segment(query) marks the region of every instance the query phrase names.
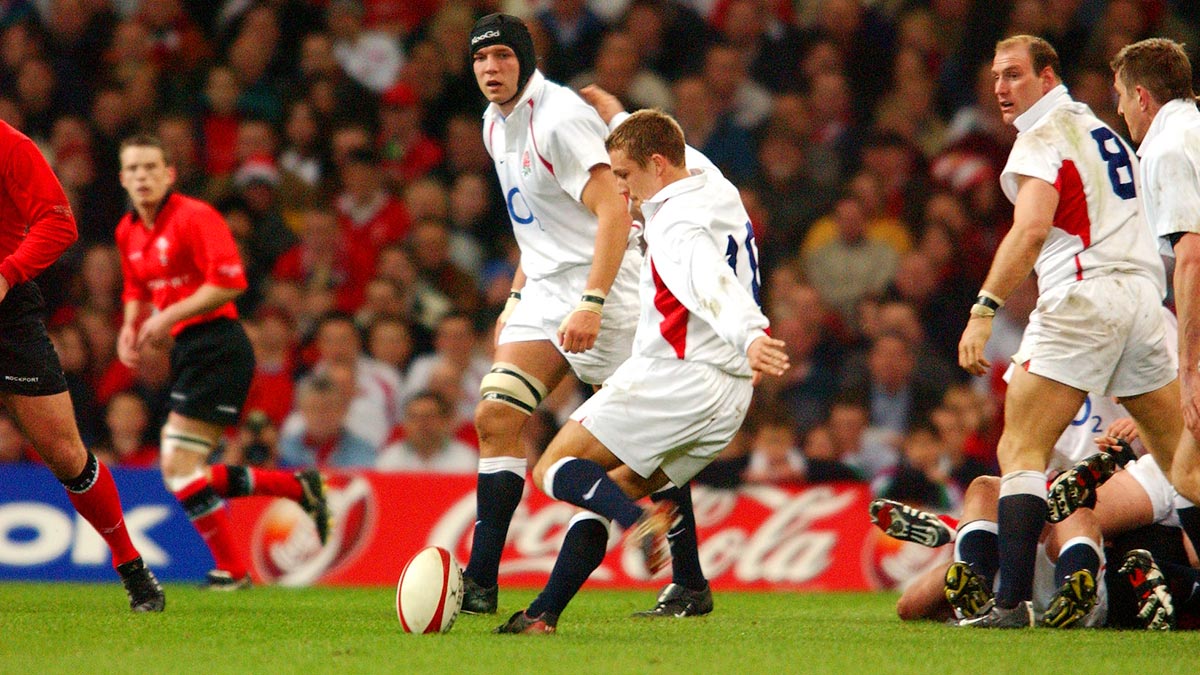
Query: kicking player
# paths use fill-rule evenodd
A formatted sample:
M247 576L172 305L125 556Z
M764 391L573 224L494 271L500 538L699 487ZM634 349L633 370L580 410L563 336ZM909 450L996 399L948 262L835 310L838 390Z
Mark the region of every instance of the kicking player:
M490 103L483 117L483 141L496 167L521 257L508 303L498 321L495 363L482 383L476 421L480 444L477 490L477 514L470 557L464 573L464 613L495 613L498 605L498 569L509 526L522 495L527 465L519 435L530 414L571 369L580 380L599 387L629 356L638 314L637 277L641 260L625 200L618 191L603 144L607 129L594 110L568 89L545 79L537 69L532 37L520 18L496 13L478 20L469 37L476 83ZM671 542L678 588L668 588L648 615L695 615L712 611L712 594L700 568L690 494L685 487L653 496L677 504L682 522ZM586 527L573 522L565 536L564 551L575 546L574 539L587 536Z
M208 204L171 191L176 173L158 138L139 134L123 141L120 148L120 179L134 207L117 225L116 234L124 279L124 320L118 338L118 357L128 366L136 369L147 346L162 347L171 344L171 411L161 433L161 462L164 480L212 551L216 566L207 576L207 587L214 590L235 590L251 584L246 561L241 558L232 540L225 499L262 494L296 500L313 519L322 545L328 535L329 517L322 480L317 470L291 472L206 463L226 427L236 423L248 392L254 369L254 355L232 301L248 286L235 242L223 218Z
M629 531L626 543L640 548L651 574L667 564L666 535L675 520L671 509L660 502L645 510L634 502L669 483L684 485L728 444L743 422L758 374L781 375L789 365L783 343L765 335L768 321L757 304L758 280L756 253L749 219L736 188L716 172L688 169L683 132L674 120L662 112L642 110L625 119L606 141L613 172L627 195L641 205L647 249L640 276L641 313L632 355L571 418L534 467L534 481L547 495L591 511L576 517L592 533L575 548L563 547L545 588L527 609L518 612L496 630L500 633L554 633L560 613L604 557L610 520Z
M1192 67L1182 46L1166 38L1152 38L1123 47L1111 62L1118 101L1118 113L1124 117L1133 140L1139 143L1140 198L1145 216L1160 239L1160 252L1175 259L1173 282L1175 304L1179 326L1178 348L1182 415L1187 429L1182 433L1171 470L1171 480L1180 494L1176 506L1179 518L1194 545L1200 543L1194 535L1200 535L1200 508L1194 504L1200 497L1200 452L1196 443L1200 435L1200 266L1200 117L1192 87Z
M980 627L1033 626L1032 598L1038 539L1047 516L1045 472L1054 443L1076 414L1089 391L1117 396L1136 419L1145 443L1165 470L1169 470L1182 424L1175 407L1179 396L1173 355L1164 346L1165 327L1158 309L1165 293L1164 273L1151 235L1141 222L1135 186L1136 160L1127 146L1084 105L1074 102L1060 81L1058 56L1049 42L1026 34L998 42L992 67L1002 118L1019 132L1000 180L1005 194L1014 204L1014 223L998 250L959 343L959 364L974 375L984 375L991 365L983 354L995 311L1031 270L1038 272L1039 300L1014 361L1018 365L1006 394L1004 430L997 449L1002 474L998 511L1000 585L994 606L985 614L962 624Z
M84 446L80 438L65 377L42 320L45 307L41 293L33 278L55 261L78 237L75 219L61 184L33 142L13 127L0 120L0 156L5 157L0 169L0 403L10 412L49 469L64 486L76 511L95 528L111 549L113 565L122 580L133 612L159 612L165 608L164 591L130 540L116 486L108 469Z

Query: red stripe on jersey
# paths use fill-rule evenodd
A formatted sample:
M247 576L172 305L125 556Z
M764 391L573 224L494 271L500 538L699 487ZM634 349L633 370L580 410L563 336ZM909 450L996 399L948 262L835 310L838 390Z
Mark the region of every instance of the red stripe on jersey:
M1054 185L1060 196L1060 200L1054 216L1053 225L1071 235L1080 237L1084 249L1090 248L1090 222L1086 197L1079 172L1072 160L1064 160L1060 169ZM1077 271L1076 280L1083 279L1083 270L1077 254L1075 259Z
M529 101L530 111L530 118L529 122L530 132L530 139L534 149L535 154L552 175L554 175L554 169L552 164L541 155L537 147L533 126L533 117L534 103L532 99Z
M664 317L660 324L660 332L669 345L673 348L679 359L684 359L686 347L688 311L665 285L658 273L653 261L651 260L652 277L656 291L654 301L655 307Z

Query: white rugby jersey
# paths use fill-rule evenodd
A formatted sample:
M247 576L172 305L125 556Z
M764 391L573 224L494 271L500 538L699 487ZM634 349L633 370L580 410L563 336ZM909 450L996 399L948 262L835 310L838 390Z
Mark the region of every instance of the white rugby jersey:
M493 159L506 202L515 237L520 249L522 270L530 279L540 279L570 267L592 264L598 223L596 216L580 201L593 166L611 163L604 145L607 129L598 114L571 90L545 79L540 71L535 70L511 115L504 117L495 103L488 106L483 118L483 138L486 149Z
M1114 273L1140 273L1151 279L1165 296L1165 274L1150 228L1143 222L1137 197L1137 159L1127 145L1084 104L1073 101L1062 84L1051 91L1014 121L1019 133L1000 179L1005 195L1015 204L1019 174L1040 179L1054 185L1060 197L1052 228L1035 263L1040 293L1077 280Z
M1175 99L1162 106L1149 128L1137 152L1140 159L1141 196L1145 216L1159 240L1160 250L1164 255L1175 256L1167 236L1177 233L1200 233L1200 113L1194 101Z
M764 335L769 323L757 303L760 287L757 252L750 221L736 188L717 172L694 168L691 175L668 185L641 206L646 219L644 235L647 245L640 280L641 315L634 340L633 355L652 358L677 359L708 363L736 376L752 375L746 351L752 340ZM689 154L688 162L700 160Z

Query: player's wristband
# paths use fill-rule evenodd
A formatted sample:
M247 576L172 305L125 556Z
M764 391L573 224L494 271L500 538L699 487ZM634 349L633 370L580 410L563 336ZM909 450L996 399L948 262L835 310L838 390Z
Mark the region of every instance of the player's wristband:
M606 295L601 289L586 289L582 295L579 303L574 311L587 311L601 316L606 297Z
M510 291L509 296L499 317L500 322L505 323L514 310L516 306L521 300L521 292L515 289Z
M994 317L996 313L995 310L988 306L977 303L971 306L970 313L971 317L978 317L989 318Z
M987 306L994 310L998 310L1004 306L1004 300L997 296L985 290L981 289L976 300L976 304Z

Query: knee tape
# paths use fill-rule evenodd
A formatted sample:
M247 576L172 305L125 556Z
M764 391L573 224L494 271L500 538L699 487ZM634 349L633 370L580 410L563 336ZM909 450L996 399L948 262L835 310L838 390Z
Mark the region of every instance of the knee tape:
M531 414L549 392L544 384L512 363L497 362L492 367L490 372L482 379L480 390L482 400L490 400L505 404L527 414Z
M162 430L161 437L161 448L164 453L169 449L198 453L205 457L216 447L211 440L195 434L186 432L167 424Z

